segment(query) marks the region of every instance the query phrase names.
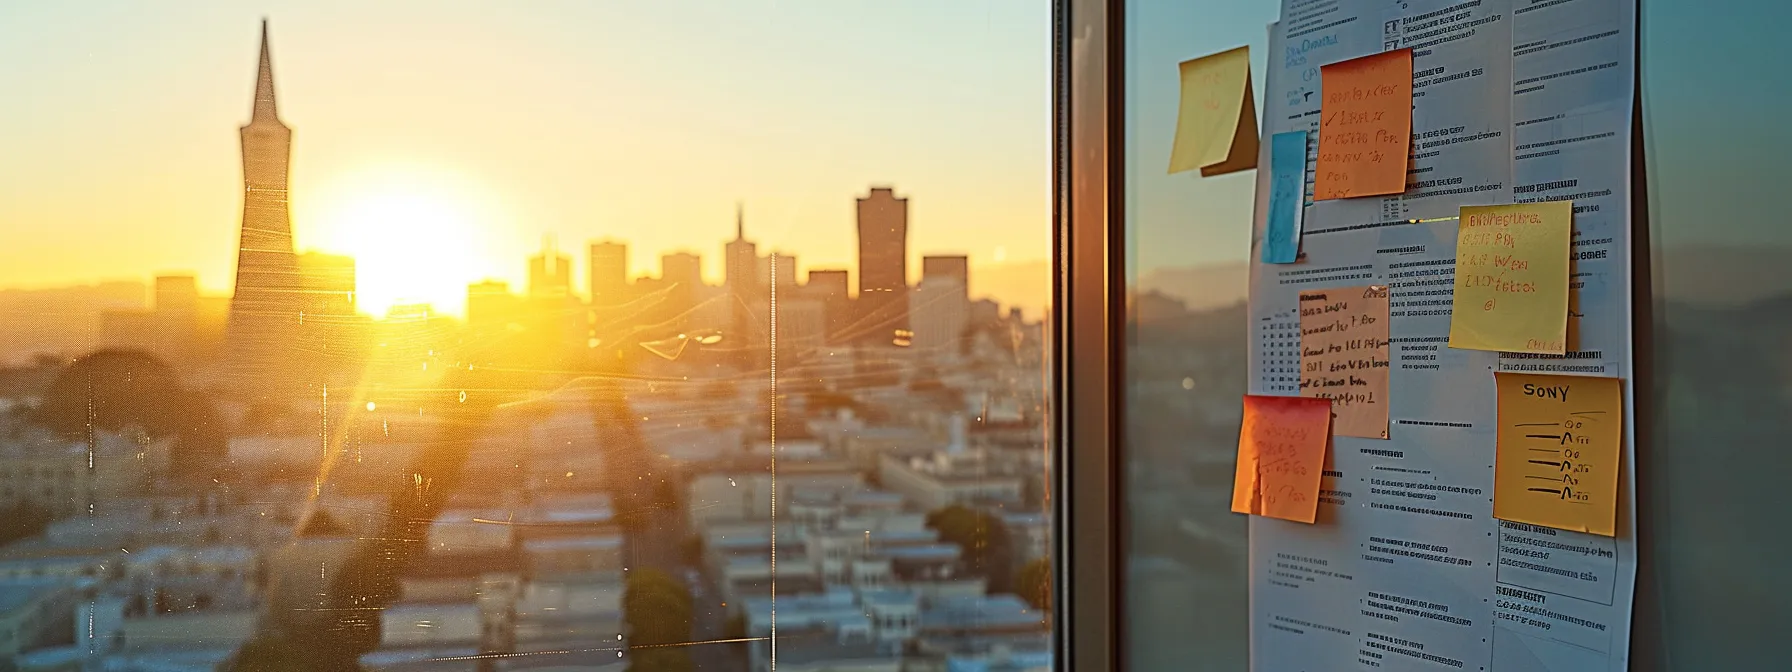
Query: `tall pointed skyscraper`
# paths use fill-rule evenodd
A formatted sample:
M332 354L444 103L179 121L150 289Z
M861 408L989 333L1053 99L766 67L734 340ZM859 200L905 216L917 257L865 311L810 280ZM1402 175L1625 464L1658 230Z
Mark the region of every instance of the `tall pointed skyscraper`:
M759 260L756 244L744 238L744 206L737 202L736 223L736 238L724 244L724 279L728 296L730 320L728 328L736 346L742 348L745 358L740 364L751 365L759 354L757 350L768 340L763 320L768 310L769 298L766 294L766 279L759 274Z
M302 282L296 260L288 205L288 178L291 132L278 118L270 57L267 21L263 19L259 63L251 120L240 129L244 182L242 222L234 288L228 325L229 375L235 386L264 390L285 388L298 368L296 343L303 318Z

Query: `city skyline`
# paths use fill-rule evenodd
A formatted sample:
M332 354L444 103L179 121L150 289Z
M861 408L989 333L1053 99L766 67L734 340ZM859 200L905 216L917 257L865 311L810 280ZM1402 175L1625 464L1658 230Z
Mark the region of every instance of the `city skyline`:
M966 254L974 267L1037 266L1042 273L1048 256L1049 176L999 168L1032 152L1044 163L1047 118L1039 114L1036 137L1003 129L1000 142L1021 144L994 150L990 140L955 144L972 149L919 156L901 146L924 134L943 140L987 127L995 110L953 110L908 94L921 83L888 65L865 69L864 78L891 77L886 91L869 90L856 98L939 111L898 123L886 112L851 113L852 125L815 106L796 108L837 119L819 130L851 136L854 142L815 154L794 146L773 154L757 132L718 137L701 151L620 136L654 134L638 114L713 106L712 91L688 101L708 80L638 77L568 89L586 58L544 58L533 89L502 114L480 89L495 82L481 72L451 87L422 88L465 65L463 57L421 64L415 58L444 47L412 35L380 36L414 49L368 61L410 71L390 86L369 88L357 68L343 68L340 52L370 49L354 40L327 49L315 38L317 15L296 9L274 13L271 31L283 120L292 126L292 222L297 250L353 255L361 266L361 303L375 316L394 303L421 301L458 315L466 285L489 278L522 285L525 271L517 263L547 233L578 250L587 241L622 238L635 250L627 277L653 273L651 252L700 251L703 277L715 281L725 276L722 256L709 249L731 229L730 210L744 199L761 248L796 254L805 270L852 266L852 214L847 198L874 184L897 184L916 198L909 268L917 268L921 252ZM230 263L216 233L237 218L219 216L242 202L217 188L231 156L215 143L220 116L239 126L249 83L240 28L205 44L206 62L184 74L205 96L182 96L180 107L132 105L133 113L79 111L74 118L98 121L99 133L72 134L80 122L45 118L46 106L72 106L99 93L36 81L11 82L37 95L30 106L1 112L8 144L39 169L17 174L0 167L0 222L18 223L15 249L45 251L0 271L0 287L45 288L190 272L205 293L231 292ZM120 199L74 207L67 188L72 174L116 186ZM1019 90L1046 100L1047 72L1032 82L1007 81L989 102L1016 108ZM66 158L97 147L101 137L118 141L119 158L76 170ZM739 102L776 108L750 111L754 117L788 111L795 102L753 95ZM642 109L624 119L603 119L616 104L591 105L603 93ZM537 123L568 131L567 142L548 144L526 137ZM189 140L180 152L160 155L140 149L167 136ZM70 234L84 238L84 256L46 261L73 243ZM810 121L787 115L755 128L791 130ZM165 79L178 73L131 64L130 75ZM995 28L972 26L953 32L968 45ZM544 175L525 187L555 184L556 193L525 194L516 181ZM410 275L398 270L418 255L440 260ZM129 83L111 92L117 101L139 100L141 88ZM766 71L767 83L818 73ZM442 115L465 121L459 133L443 133ZM1027 306L1044 305L1040 297L1002 297ZM585 109L592 117L574 124L567 110ZM382 133L418 152L374 140ZM498 30L499 38L513 44L522 33ZM152 119L170 122L152 133L142 123ZM671 156L690 157L688 164L668 165ZM583 75L619 76L595 67ZM868 79L853 88L879 88Z

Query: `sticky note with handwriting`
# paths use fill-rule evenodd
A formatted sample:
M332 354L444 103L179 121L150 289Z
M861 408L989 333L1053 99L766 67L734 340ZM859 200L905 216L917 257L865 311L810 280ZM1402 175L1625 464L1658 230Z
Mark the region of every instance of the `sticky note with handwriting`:
M1294 131L1272 135L1271 141L1271 192L1264 239L1262 244L1261 261L1265 263L1286 264L1295 262L1298 257L1304 201L1308 131Z
M1321 66L1322 99L1317 160L1315 168L1315 200L1322 200L1401 193L1405 190L1411 139L1412 103L1412 49L1401 49Z
M1497 448L1493 512L1497 519L1614 537L1623 427L1621 380L1613 378L1497 372Z
M1320 480L1329 443L1331 416L1331 401L1319 398L1246 395L1238 448L1232 506L1234 512L1272 517L1311 524L1316 518Z
M1389 410L1389 292L1385 284L1342 288L1302 290L1299 294L1301 341L1301 396L1329 399L1332 403L1334 435L1382 439L1388 438Z
M1563 201L1499 206L1469 206L1461 207L1455 265L1455 285L1449 343L1452 348L1563 355L1568 345L1569 267L1572 203Z
M1172 174L1200 167L1205 177L1255 168L1258 151L1257 124L1250 75L1248 46L1238 48L1182 62L1179 66L1181 89L1177 126L1168 173Z

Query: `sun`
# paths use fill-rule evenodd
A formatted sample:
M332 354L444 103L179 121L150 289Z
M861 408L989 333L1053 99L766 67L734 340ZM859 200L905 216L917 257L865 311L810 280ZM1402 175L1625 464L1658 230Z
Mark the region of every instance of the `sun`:
M332 182L320 192L321 208L302 240L309 249L352 256L356 262L358 311L382 318L394 305L428 303L437 313L462 314L467 284L498 274L502 260L494 257L502 247L494 235L498 226L491 201L463 180L419 170L391 168L358 172Z

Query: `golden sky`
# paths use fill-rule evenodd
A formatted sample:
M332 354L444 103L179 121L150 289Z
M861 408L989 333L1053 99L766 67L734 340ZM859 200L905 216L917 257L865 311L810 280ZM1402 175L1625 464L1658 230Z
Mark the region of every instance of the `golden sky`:
M251 106L260 17L268 16L281 118L293 129L292 206L297 246L358 256L363 308L376 314L395 301L423 300L458 314L466 283L491 276L521 285L527 257L549 236L577 260L575 283L584 285L584 244L607 238L629 242L635 274L657 273L659 254L682 249L702 253L711 276L719 276L719 245L733 234L735 202L744 201L748 238L797 255L803 267L850 267L855 253L854 198L883 183L910 197L910 254L968 253L975 268L1048 259L1050 204L1049 4L1019 0L793 4L774 2L528 3L528 13L479 2L226 2L185 2L178 11L130 2L0 7L0 119L0 287L46 287L192 271L206 290L228 292L241 215L238 131Z

